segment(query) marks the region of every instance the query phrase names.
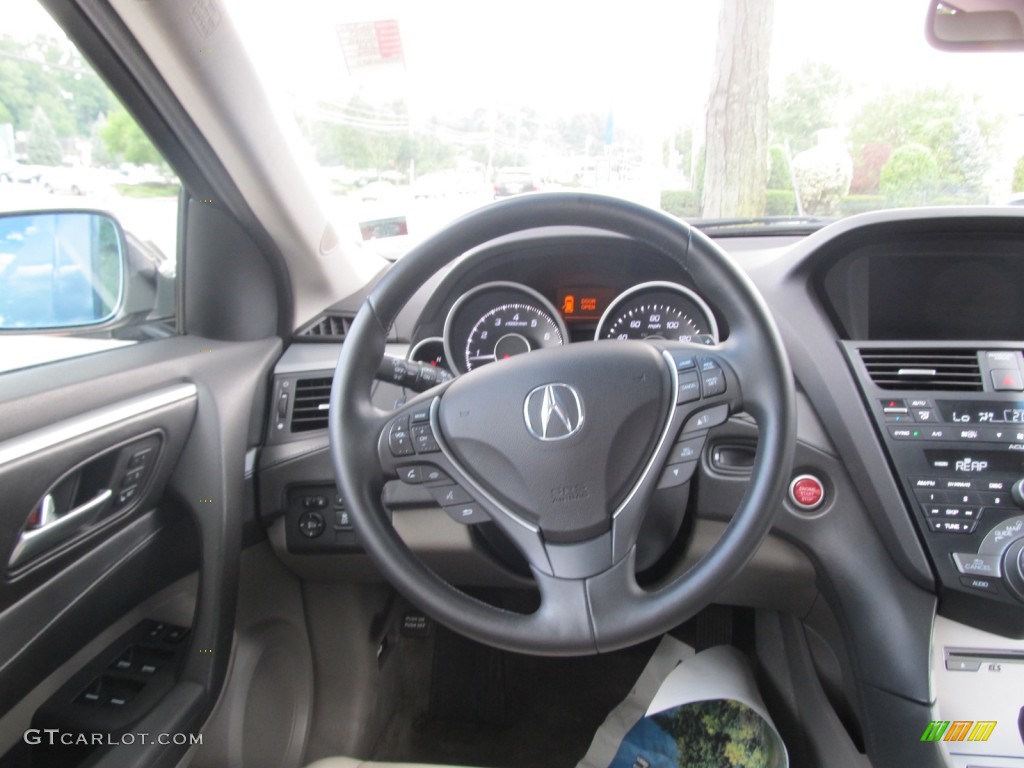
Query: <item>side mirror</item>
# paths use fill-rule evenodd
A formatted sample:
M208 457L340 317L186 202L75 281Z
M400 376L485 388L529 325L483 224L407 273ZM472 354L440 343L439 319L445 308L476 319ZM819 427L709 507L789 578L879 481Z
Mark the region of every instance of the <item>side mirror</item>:
M1018 0L931 0L926 25L926 33L929 43L937 49L949 51L1024 51L1024 4Z
M0 331L23 331L99 326L116 319L124 304L126 251L124 232L116 220L107 214L96 211L65 210L0 214Z

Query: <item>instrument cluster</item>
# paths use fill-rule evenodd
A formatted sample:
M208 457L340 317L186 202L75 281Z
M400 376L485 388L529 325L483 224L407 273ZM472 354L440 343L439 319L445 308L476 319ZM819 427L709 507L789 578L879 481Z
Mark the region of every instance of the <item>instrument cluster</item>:
M719 341L719 329L712 311L704 299L690 288L673 282L655 281L637 284L617 293L609 288L560 288L551 293L558 305L532 287L513 281L493 281L478 285L462 294L451 306L446 317L442 336L422 339L410 350L410 359L443 367L456 375L467 373L479 367L540 349L564 345L573 340L567 323L596 325L591 340L635 340L653 338L715 344Z

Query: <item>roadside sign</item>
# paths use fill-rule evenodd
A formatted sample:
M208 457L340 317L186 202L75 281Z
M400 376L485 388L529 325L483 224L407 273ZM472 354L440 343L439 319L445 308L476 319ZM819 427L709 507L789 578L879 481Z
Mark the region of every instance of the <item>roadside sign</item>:
M349 73L359 69L384 65L400 64L404 66L404 53L397 19L382 20L339 24L336 29Z

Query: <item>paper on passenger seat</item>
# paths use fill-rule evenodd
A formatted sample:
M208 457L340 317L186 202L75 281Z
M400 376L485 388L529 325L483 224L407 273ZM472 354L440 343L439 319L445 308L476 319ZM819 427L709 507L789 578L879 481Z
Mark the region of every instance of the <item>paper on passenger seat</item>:
M695 654L692 648L670 637L664 637L629 695L608 717L595 736L590 748L577 768L682 768L691 764L698 754L702 760L713 759L718 754L735 768L787 768L788 757L785 747L767 712L745 659L737 650L728 646L719 646Z

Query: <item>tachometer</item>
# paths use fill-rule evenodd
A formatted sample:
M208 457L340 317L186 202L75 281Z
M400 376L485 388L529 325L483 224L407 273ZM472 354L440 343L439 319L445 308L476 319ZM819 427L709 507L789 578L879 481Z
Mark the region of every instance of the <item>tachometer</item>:
M676 341L690 341L712 344L718 341L718 329L713 314L708 306L697 294L681 285L665 282L651 282L638 285L622 293L614 300L601 318L595 335L595 339L634 339L657 338Z
M568 339L568 333L560 317L545 297L532 289L516 283L494 282L480 286L462 296L452 308L446 321L444 337L445 351L449 361L459 373L464 373L484 365L542 348L563 345Z

